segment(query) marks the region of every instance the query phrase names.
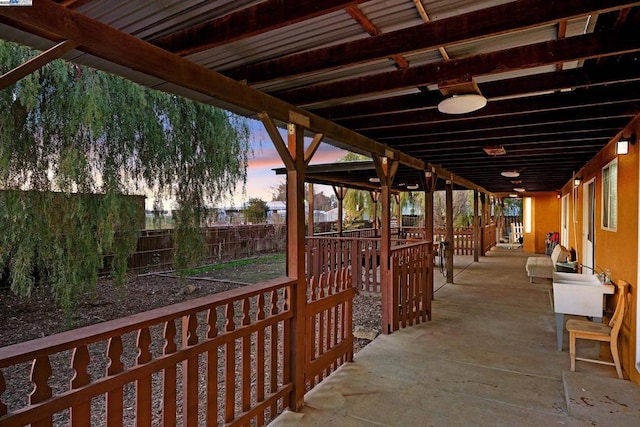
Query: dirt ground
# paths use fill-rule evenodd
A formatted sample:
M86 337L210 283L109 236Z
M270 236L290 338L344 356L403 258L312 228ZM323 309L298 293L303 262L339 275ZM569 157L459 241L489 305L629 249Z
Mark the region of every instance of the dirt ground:
M83 296L71 316L72 327L76 328L118 318L199 297L283 276L285 272L285 260L283 256L275 255L224 264L213 270L198 274L197 278L177 279L172 273L160 274L147 274L131 276L123 288L116 287L107 279L101 279L94 292L89 292ZM0 347L58 333L69 329L69 325L65 324L63 311L53 303L47 286L40 286L35 289L30 299L17 297L9 289L0 289ZM353 324L355 328L378 332L380 328L381 305L379 296L361 293L354 300ZM356 339L356 352L369 342L365 339Z
M215 267L211 271L195 273L193 277L181 279L169 272L131 276L123 288L117 288L107 279L100 279L95 291L84 294L71 316L72 327L76 328L110 320L212 294L282 276L285 274L285 257L276 255L229 263ZM30 299L17 297L7 289L0 289L0 347L6 346L62 332L70 328L65 322L62 310L53 303L47 286L38 286ZM355 338L355 352L365 346L380 331L381 304L379 295L360 293L354 299L353 325L355 330L368 338ZM24 393L12 393L11 388L22 389L29 384L11 386L7 384L7 392L1 398L9 408L18 408L26 404ZM54 384L58 379L52 378L49 384L55 389L64 389L68 383L69 378L60 378L60 384ZM99 409L92 414L96 420L103 416ZM53 421L55 425L62 425L66 423L65 419ZM103 373L105 367L94 367ZM56 369L64 369L68 361ZM22 377L28 378L25 372Z

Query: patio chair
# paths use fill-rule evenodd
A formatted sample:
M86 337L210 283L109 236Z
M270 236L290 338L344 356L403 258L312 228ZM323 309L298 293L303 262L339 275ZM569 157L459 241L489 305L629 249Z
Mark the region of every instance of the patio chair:
M570 338L570 345L571 371L575 372L575 361L578 360L606 365L615 366L619 378L624 379L621 367L617 341L626 307L626 295L630 284L622 280L617 280L618 296L615 311L608 324L596 323L589 321L572 319L567 322L566 328L569 332ZM576 339L593 340L603 342L609 342L612 356L613 362L604 361L597 359L591 359L576 356Z

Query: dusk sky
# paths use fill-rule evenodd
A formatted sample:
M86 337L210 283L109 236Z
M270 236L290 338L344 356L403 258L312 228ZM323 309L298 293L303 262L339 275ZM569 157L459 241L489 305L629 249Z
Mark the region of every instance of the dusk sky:
M243 199L240 188L239 187L233 202L235 206L240 206L244 201L254 197L260 198L265 201L270 201L272 197L273 188L276 188L280 183L285 181L285 177L281 175L276 176L273 169L284 166L274 146L266 132L261 122L254 120L249 120L251 136L250 137L253 153L250 158L247 173L246 197ZM347 152L322 142L311 163L313 164L332 163L338 159L345 156ZM282 136L286 139L285 129L281 129Z

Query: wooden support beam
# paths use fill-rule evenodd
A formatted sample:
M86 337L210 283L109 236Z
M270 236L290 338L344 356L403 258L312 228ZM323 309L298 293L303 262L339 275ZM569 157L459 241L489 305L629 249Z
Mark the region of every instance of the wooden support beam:
M274 95L296 105L307 105L323 101L385 92L424 85L435 84L442 80L459 78L464 75L481 76L520 70L566 62L636 52L640 50L640 38L636 32L604 31L557 40L553 40L440 62L411 67L409 69L392 71L276 92Z
M342 237L343 231L343 202L346 195L348 189L342 185L337 186L333 186L334 193L338 201L338 217L337 221L338 235Z
M453 267L454 257L454 244L455 246L453 230L454 232L453 223L453 181L447 180L445 187L445 194L446 238L447 245L446 250L446 283L450 283L453 284L454 277L453 276L454 271Z
M71 40L67 40L59 43L19 66L11 70L0 76L0 91L14 84L21 79L34 72L50 62L61 57L78 46L76 42Z
M364 2L366 0L324 0L320 2L313 0L298 0L294 2L283 0L268 0L215 19L193 26L177 32L152 40L152 43L169 51L185 56L213 48L217 46L246 38L277 29Z
M80 44L77 49L113 63L220 100L243 109L257 113L267 112L273 120L288 124L292 110L309 118L309 130L324 134L333 140L336 146L366 153L376 153L383 155L388 152L392 152L395 159L408 166L423 170L424 162L388 147L274 97L266 94L144 41L124 32L47 0L33 0L33 7L0 7L0 23L24 28L36 35L49 38L54 36L62 39L74 40Z
M304 159L305 165L309 166L309 163L317 151L322 140L325 134L319 133L315 135L310 144L307 148L304 155Z
M377 36L381 34L380 30L376 27L374 23L364 14L358 6L354 5L346 8L346 12L371 36ZM408 62L403 55L397 54L395 55L390 55L390 58L396 63L396 67L400 69L402 68L406 68L409 66Z
M407 54L415 52L436 49L440 47L502 34L518 29L524 29L588 15L601 13L640 3L627 1L569 0L551 3L545 0L521 0L442 19L420 25L414 26L368 38L290 55L285 57L268 60L226 71L224 73L238 80L246 80L251 83L266 81L382 59L398 54Z
M479 195L477 190L473 190L473 236L474 248L473 250L474 262L479 262L479 255L481 250L480 245L480 240L481 232L479 218Z
M304 178L305 174L304 155L304 129L296 125L290 125L288 129L288 149L295 163L294 168L287 171L287 276L297 281L293 287L292 295L288 295L288 304L293 314L291 329L291 347L285 350L286 364L290 367L286 375L293 384L293 389L288 398L287 406L294 411L300 410L304 403L305 385L304 370L305 356L305 320L306 294L307 290L305 270L304 195Z
M378 202L380 198L380 192L378 191L369 191L369 192L372 202L373 215L372 216L373 228L377 230L377 229L381 228L379 227L378 218Z
M531 93L551 91L568 88L577 88L586 89L609 84L609 89L616 89L611 84L640 80L640 65L624 67L614 66L608 64L594 65L588 71L582 68L551 72L492 82L486 82L481 84L482 93L489 99ZM345 120L352 118L381 115L378 117L394 116L393 112L421 110L426 114L425 120L436 120L435 114L431 114L430 110L435 110L435 105L443 98L439 92L432 92L386 97L383 102L373 100L345 103L334 106L312 109L314 113L336 121L340 124L350 128L357 127L357 122L352 123ZM493 110L494 100L483 109L476 112L468 118L483 116L488 109ZM455 118L441 116L440 120L455 120Z

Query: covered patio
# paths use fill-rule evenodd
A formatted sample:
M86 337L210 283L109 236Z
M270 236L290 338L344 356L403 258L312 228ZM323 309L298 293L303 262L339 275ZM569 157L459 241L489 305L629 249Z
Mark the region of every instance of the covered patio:
M550 281L530 284L524 270L526 255L519 249L494 248L478 263L473 263L471 257L456 256L455 284L445 284L440 274L434 277L435 296L432 307L437 314L430 322L378 337L354 357L354 362L344 365L305 396L305 407L298 413L284 412L271 426L349 426L470 425L594 425L637 426L640 421L640 389L632 383L618 380L614 368L578 362L576 372L570 372L567 335L562 352L556 351L555 322L548 295Z
M5 374L16 365L28 365L23 407L8 407L0 401L0 426L69 424L88 426L95 401L106 407L105 425L252 425L266 425L285 408L299 413L286 413L277 424L342 425L502 424L543 423L637 425L640 363L638 317L640 157L636 140L640 130L640 2L634 1L437 1L417 0L301 1L189 1L33 0L33 7L0 7L1 37L43 51L31 60L0 75L0 89L5 90L57 57L112 73L144 85L259 120L283 162L287 180L287 274L280 279L0 349L0 396L18 383ZM523 251L543 253L544 233L560 230L563 244L575 246L581 264L609 267L615 277L631 282L631 302L621 335L624 370L629 381L614 380L614 370L578 365L578 373L567 375L569 354L556 351L555 326L548 293L550 283L530 284L524 270L525 256L517 249L488 251L480 242L480 230L496 240L489 207L516 191L529 203ZM379 243L383 331L394 333L377 338L353 363L352 305L361 250L348 262L334 262L309 276L305 248L304 183L324 179L340 188L353 184L377 192L382 214ZM433 223L427 214L422 242L392 247L390 200L400 187L425 192L425 212L432 212L433 190L464 188L474 191L474 262L458 273L448 271L447 284L441 287L432 266ZM370 164L343 177L324 167L325 177L311 164L321 142L372 158ZM50 390L48 378L59 373L49 363L61 353L73 378L66 389ZM451 99L482 100L481 110L446 111ZM88 363L103 363L105 376L91 378L86 372ZM617 157L616 144L625 138L628 152ZM592 397L583 393L618 389L625 390ZM452 266L454 248L449 245L447 265ZM454 236L449 214L447 236ZM138 354L125 361L122 354Z

